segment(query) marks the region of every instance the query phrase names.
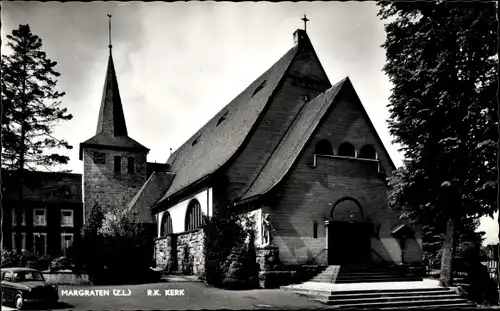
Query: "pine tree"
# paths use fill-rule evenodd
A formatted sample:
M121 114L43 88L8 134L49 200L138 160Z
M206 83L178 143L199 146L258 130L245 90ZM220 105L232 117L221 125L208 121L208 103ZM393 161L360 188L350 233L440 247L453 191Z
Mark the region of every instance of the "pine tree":
M53 130L58 121L72 119L72 115L67 113L67 108L60 108L61 100L65 93L56 91L56 85L60 74L53 68L58 64L47 58L46 53L42 51L42 39L31 32L29 25L22 25L7 36L7 46L12 50L11 54L2 56L1 68L2 72L2 132L3 138L2 159L2 167L14 170L34 170L37 166L50 167L60 164L66 164L70 158L54 153L48 153L47 151L54 148L73 148L66 141L58 139L53 136Z
M18 220L20 220L20 212L23 208L23 189L24 181L23 170L34 170L38 167L49 168L59 164L67 164L69 157L49 152L54 148L73 148L67 142L53 136L53 130L58 121L72 119L72 115L67 113L67 109L60 107L60 99L66 94L56 91L56 85L60 74L53 68L58 64L47 58L46 53L41 50L42 46L42 39L31 32L29 25L20 25L18 29L13 30L12 34L7 35L7 47L12 51L7 55L2 55L1 65L2 85L2 167L11 171L15 171L18 182L18 199L17 208Z
M407 164L395 172L391 180L390 204L402 208L406 217L426 225L440 222L446 225L442 253L440 285L449 286L452 281L452 259L456 244L459 224L466 219L487 215L492 216L497 207L497 173L498 109L496 99L498 58L497 53L497 10L494 2L379 2L380 9L379 16L388 22L385 27L387 36L384 45L387 60L384 70L393 84L389 107L390 112L389 129L396 142L401 144Z

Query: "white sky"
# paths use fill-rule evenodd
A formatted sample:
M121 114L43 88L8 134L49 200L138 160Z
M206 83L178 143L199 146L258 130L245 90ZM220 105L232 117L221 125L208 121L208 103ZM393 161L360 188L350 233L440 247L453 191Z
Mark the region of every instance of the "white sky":
M73 120L62 123L56 130L56 136L68 140L75 148L65 153L72 158L67 168L81 174L84 165L78 160L79 143L95 135L98 111L101 99L108 54L108 13L113 15L112 32L113 54L129 136L151 149L147 161L166 162L171 149L175 150L223 107L282 56L293 44L292 35L295 30L304 26L301 17L306 13L310 21L306 30L332 85L348 75L396 166L401 166L402 158L388 133L386 121L389 116L387 108L391 85L382 70L385 60L385 51L380 47L385 39L384 25L376 15L378 10L374 2L321 2L283 3L254 2L236 3L222 2L127 3L105 2L80 3L2 2L2 39L20 24L29 24L33 32L42 37L44 50L50 59L58 62L57 70L61 73L59 88L67 93L62 102L74 116ZM498 223L492 219L485 219L480 229L487 232L487 243L497 242Z

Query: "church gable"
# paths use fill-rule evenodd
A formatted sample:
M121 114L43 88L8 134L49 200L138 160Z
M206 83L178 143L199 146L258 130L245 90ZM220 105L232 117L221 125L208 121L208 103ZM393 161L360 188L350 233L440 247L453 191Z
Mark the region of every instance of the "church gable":
M231 182L230 186L225 195L229 197L231 201L241 199L252 186L282 141L285 135L302 111L308 101L332 86L325 73L309 39L304 31L298 30L296 33L299 49L274 97L264 111L261 119L238 156L229 166L225 173Z
M341 91L329 111L319 125L309 143L308 150L303 152L310 154L315 153L318 143L323 142L328 142L332 148L333 155L338 156L353 156L357 158L377 158L380 162L381 170L388 175L396 168L363 106L351 82L347 79ZM375 154L370 151L374 149Z

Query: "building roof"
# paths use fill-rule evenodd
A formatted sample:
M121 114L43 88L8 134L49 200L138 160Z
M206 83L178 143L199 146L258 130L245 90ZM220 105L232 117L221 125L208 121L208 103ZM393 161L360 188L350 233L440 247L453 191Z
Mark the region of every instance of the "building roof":
M117 79L111 52L110 52L104 85L103 94L99 114L96 133L95 136L80 144L80 159L82 159L82 152L84 147L104 148L108 147L112 149L139 150L147 152L150 150L133 139L129 137L126 125Z
M244 200L254 196L263 194L270 190L283 178L295 161L316 128L335 99L347 78L342 80L320 95L305 104L276 149L271 155L266 164L245 193L240 200Z
M41 202L54 203L59 202L78 203L82 203L82 175L80 174L57 172L25 171L23 176L25 181L24 186L23 197L25 202ZM19 185L18 172L12 171L2 170L2 200L17 201L17 186Z
M158 203L166 199L177 192L214 172L228 161L242 145L244 141L271 98L293 60L298 50L298 45L295 45L267 71L253 82L188 140L177 150L172 154L167 163L171 164L171 171L177 173L171 186Z
M169 172L153 172L148 179L127 206L127 212L136 212L136 220L142 223L152 223L156 221L149 208L157 202L169 187L176 174Z

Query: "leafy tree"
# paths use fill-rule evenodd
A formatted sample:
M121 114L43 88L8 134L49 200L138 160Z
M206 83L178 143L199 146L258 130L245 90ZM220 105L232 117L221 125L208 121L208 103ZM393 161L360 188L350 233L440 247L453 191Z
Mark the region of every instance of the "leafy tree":
M497 52L497 10L494 2L385 2L378 2L380 9L379 16L388 22L385 27L387 36L384 45L387 60L384 70L393 84L389 107L390 112L389 129L396 142L401 145L406 159L405 166L395 171L389 183L391 187L390 204L404 209L403 216L426 225L446 224L441 261L441 284L447 286L452 283L452 259L457 240L458 225L467 217L478 218L484 215L492 216L496 208L498 187L497 174L498 109L496 100L498 59Z
M73 148L66 141L54 137L53 130L58 121L72 119L72 115L67 113L67 109L60 107L60 100L66 93L56 91L56 85L60 74L53 68L58 64L48 59L46 53L41 50L42 46L42 39L31 32L29 25L21 25L7 36L7 47L12 51L7 55L2 55L1 63L2 87L1 97L2 103L2 168L18 171L17 177L19 181L18 192L18 220L23 203L23 186L24 182L23 173L24 169L35 170L39 165L48 168L60 164L67 164L69 157L48 151L54 148Z

